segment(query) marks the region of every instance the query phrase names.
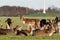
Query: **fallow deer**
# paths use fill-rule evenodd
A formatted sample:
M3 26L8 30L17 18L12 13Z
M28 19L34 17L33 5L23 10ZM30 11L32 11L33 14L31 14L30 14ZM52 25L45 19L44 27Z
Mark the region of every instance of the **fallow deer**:
M48 26L52 27L47 29L41 30L34 30L33 32L33 36L52 36L52 35L55 31L55 29L53 25L52 23L51 26L49 24L49 26L47 25L45 25L45 29L46 27L50 27Z
M11 32L12 32L13 28L12 30L11 28L6 21L6 29L2 28L0 28L0 35L6 35ZM2 27L2 26L1 25L1 27Z
M29 27L35 27L35 29L37 28L41 28L40 27L39 23L40 25L40 20L38 19L34 19L24 18L24 15L20 14L20 18L23 23L24 24L28 27L25 28L29 29Z
M22 35L20 34L27 36L32 35L32 28L30 26L30 30L25 29L24 31L22 28L22 26L17 26L15 29L16 36L17 35Z

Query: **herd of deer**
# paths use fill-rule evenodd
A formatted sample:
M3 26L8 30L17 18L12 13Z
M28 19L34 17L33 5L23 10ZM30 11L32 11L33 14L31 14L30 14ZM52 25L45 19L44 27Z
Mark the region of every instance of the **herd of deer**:
M18 25L14 28L11 27L11 22L10 25L7 23L6 22L6 26L7 24L6 29L0 28L0 34L3 35L7 35L8 33L12 33L12 32L17 35L21 35L28 36L30 35L35 36L51 36L58 31L55 31L59 29L58 26L60 22L58 24L57 20L52 20L52 22L49 18L46 22L46 19L40 19L42 20L36 19L34 19L24 18L24 15L20 14L20 19L25 26L26 24L26 29L24 30L23 31L22 26L18 26ZM60 32L60 31L59 30L59 32Z

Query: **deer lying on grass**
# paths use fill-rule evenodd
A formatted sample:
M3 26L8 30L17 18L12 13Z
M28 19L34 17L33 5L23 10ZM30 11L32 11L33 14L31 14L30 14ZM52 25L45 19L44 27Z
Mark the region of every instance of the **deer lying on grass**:
M2 28L0 28L0 35L6 35L11 32L14 32L12 30L14 29L10 28L12 27L7 24L9 23L6 23L6 29ZM1 25L1 27L2 27L2 26Z
M46 26L45 24L45 29L43 30L34 30L33 32L33 36L52 36L55 31L55 29L52 23L50 26L48 23ZM50 27L50 28L49 29L49 27Z
M32 35L32 28L29 29L31 30L24 30L23 31L22 26L17 26L15 29L15 34L18 35L23 35L27 36Z
M33 19L25 18L23 17L25 16L20 14L20 18L23 23L24 24L28 27L25 28L29 29L29 27L35 27L35 29L41 28L40 27L39 23L40 25L40 20L38 19Z
M60 19L59 21L57 16L54 20L52 20L54 28L55 28L55 33L59 33L60 25Z
M8 33L12 33L16 34L18 29L19 31L20 29L20 27L16 27L11 29L9 26L10 25L7 25L7 29L1 28L0 29L0 35L7 35Z
M13 32L9 29L2 29L4 28L0 29L0 35L6 35L11 32Z
M6 35L11 32L13 31L10 29L8 29L0 28L0 35Z

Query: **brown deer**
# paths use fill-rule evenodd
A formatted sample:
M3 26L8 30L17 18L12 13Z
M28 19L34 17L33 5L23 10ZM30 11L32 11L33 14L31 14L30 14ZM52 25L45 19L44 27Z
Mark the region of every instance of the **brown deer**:
M23 24L27 26L26 28L29 29L29 27L34 27L36 30L36 28L40 28L40 24L39 26L40 22L40 20L38 19L34 19L24 18L24 15L20 14L20 18L23 23Z
M7 35L9 33L13 32L13 28L11 28L11 25L10 27L6 21L6 29L2 28L2 27L1 25L0 31L0 35Z
M34 30L33 32L33 36L52 36L55 31L55 29L52 23L51 26L48 24L49 25L45 25L45 29L43 30ZM51 27L46 29L46 27L49 27L50 26Z
M22 34L26 36L32 35L32 28L30 26L30 30L25 29L24 31L22 28L22 26L16 26L15 31L16 36L17 35L21 35Z

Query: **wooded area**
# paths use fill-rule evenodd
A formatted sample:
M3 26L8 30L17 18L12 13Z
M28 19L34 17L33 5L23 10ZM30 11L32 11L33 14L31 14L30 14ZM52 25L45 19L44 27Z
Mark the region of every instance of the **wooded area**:
M43 9L37 10L32 9L27 7L21 7L17 6L19 7L15 6L4 6L0 7L0 16L17 16L22 13L23 14L27 14L38 13L42 13L43 11ZM60 9L56 8L57 7L53 8L49 7L50 8L46 9L46 12L49 13L60 13Z

